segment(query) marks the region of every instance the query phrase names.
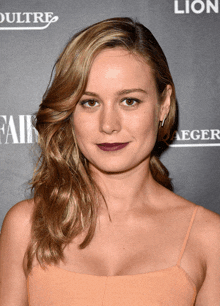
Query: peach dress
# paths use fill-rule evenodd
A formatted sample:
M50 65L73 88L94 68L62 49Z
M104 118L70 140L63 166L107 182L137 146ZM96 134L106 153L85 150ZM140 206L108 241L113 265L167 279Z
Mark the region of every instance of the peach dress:
M176 265L162 270L134 275L108 276L101 276L82 274L69 271L63 269L55 266L48 266L47 269L43 269L39 266L34 267L28 277L27 283L29 302L29 306L162 306L194 306L196 295L196 286L190 277L180 266L182 256L184 252L198 207L197 205L192 216L186 236Z

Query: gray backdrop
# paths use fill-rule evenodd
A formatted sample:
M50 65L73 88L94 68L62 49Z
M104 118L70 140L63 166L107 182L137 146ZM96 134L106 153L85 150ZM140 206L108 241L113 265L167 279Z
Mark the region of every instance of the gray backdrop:
M176 193L200 205L220 213L220 200L219 183L220 169L219 165L220 133L219 119L220 115L219 103L220 67L219 49L220 45L220 25L219 0L79 0L0 0L0 117L0 226L6 213L13 204L29 196L28 181L32 175L34 164L33 153L37 135L31 126L31 116L37 109L49 80L51 70L56 58L69 38L77 31L95 22L112 17L127 16L136 18L151 30L158 40L166 54L176 87L179 106L179 128L172 146L162 155L162 160L168 168L174 184Z

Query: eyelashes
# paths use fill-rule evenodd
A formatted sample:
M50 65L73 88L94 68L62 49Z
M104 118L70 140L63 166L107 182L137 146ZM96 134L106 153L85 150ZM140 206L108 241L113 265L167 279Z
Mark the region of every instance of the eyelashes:
M93 99L89 99L87 100L83 100L79 102L81 106L83 106L89 108L94 108L92 107L98 106L99 103L95 100Z
M141 100L134 98L126 98L120 103L124 103L124 105L128 106L132 106L130 107L137 105L135 104L140 104L141 102Z
M142 102L140 99L134 98L123 98L120 102L120 104L126 107L132 107L136 106ZM94 108L101 104L97 100L93 99L87 99L79 102L80 105L86 108Z

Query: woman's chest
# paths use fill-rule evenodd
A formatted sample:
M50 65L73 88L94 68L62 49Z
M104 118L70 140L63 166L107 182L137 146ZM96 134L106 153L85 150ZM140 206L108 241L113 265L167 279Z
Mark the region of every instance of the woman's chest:
M185 235L184 231L175 231L174 228L166 229L160 227L149 229L144 228L136 230L131 228L126 231L117 229L117 231L109 230L96 233L91 243L84 249L80 249L76 241L68 245L64 251L65 262L60 262L59 267L71 271L84 274L107 276L122 275L134 275L157 271L169 268L176 265L179 259ZM204 271L202 265L202 259L199 254L197 245L192 238L188 243L182 255L180 264L199 289L201 285L204 277Z

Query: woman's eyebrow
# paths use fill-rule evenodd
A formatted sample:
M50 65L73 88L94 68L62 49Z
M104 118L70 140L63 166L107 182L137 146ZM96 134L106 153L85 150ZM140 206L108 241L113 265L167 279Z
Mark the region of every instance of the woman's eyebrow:
M95 97L99 97L99 95L95 93L91 92L84 92L83 95L94 96Z
M120 91L117 92L116 95L119 96L126 94L132 93L135 92L140 92L146 94L148 93L144 90L140 88L133 88L131 89L124 89ZM99 97L99 95L95 93L86 91L83 95L86 95L95 97Z
M134 88L130 89L125 89L117 92L116 95L120 95L118 96L131 93L135 92L139 92L147 94L148 93L144 90L140 88Z

